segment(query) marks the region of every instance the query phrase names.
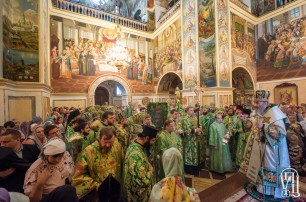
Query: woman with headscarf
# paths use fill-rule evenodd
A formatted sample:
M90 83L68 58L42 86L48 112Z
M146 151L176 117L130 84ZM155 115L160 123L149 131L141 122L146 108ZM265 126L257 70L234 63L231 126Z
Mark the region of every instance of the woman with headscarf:
M34 126L32 130L33 131L31 135L28 137L24 143L25 144L34 144L40 149L41 149L43 144L47 142L47 139L44 134L44 130L43 126L39 125L35 124L37 125L31 124Z
M181 154L178 149L172 147L172 148L168 149L163 153L162 160L164 172L166 177L156 184L154 186L151 193L149 202L183 202L196 201L200 201L197 194L195 189L187 187L182 181L183 171L183 158Z
M40 158L33 163L27 172L25 177L24 186L24 193L29 197L31 202L36 202L41 201L45 202L54 201L61 202L67 201L71 202L78 201L76 193L75 188L69 185L64 184L71 179L74 171L74 164L71 158L67 158L68 156L66 150L65 144L60 138L55 138L50 140L43 146Z

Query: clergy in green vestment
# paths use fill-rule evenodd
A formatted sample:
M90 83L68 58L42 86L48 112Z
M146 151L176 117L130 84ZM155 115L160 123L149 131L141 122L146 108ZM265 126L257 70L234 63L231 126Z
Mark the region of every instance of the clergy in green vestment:
M251 121L247 119L243 124L244 132L239 134L238 144L237 148L236 159L236 165L240 167L241 162L242 163L244 156L245 150L249 136L250 135L253 124L252 121Z
M174 122L171 120L167 120L164 125L164 130L161 131L158 135L156 139L155 146L155 152L156 156L154 162L155 173L156 179L157 182L164 178L165 177L165 173L163 169L162 162L162 158L164 151L172 147L176 148L177 149L182 153L182 144L181 137L175 133L174 132Z
M182 139L183 143L184 151L183 149L184 159L184 168L186 173L194 175L198 175L199 173L199 164L200 152L199 148L201 131L197 124L198 120L194 113L194 108L192 107L187 107L186 110L187 114L184 117L182 121L183 137Z
M131 144L127 150L125 158L124 171L124 185L125 193L127 197L128 201L135 202L147 202L149 199L153 184L154 184L153 173L153 168L149 162L147 155L148 150L150 149L150 145L154 144L156 138L157 130L149 126L144 126L143 132L139 133L137 139Z
M117 122L114 125L116 133L116 136L124 151L124 155L129 145L129 134L126 129L128 125L127 117L126 116L124 111L122 111L117 113L116 118Z
M222 124L222 114L216 114L215 121L210 127L209 130L210 139L209 137L210 155L210 163L209 168L210 170L218 173L222 173L229 172L233 171L232 162L228 144L223 144L222 141L223 138L226 133L226 128L224 124L223 122Z
M90 145L85 148L78 157L76 163L76 167L74 175L72 179L72 186L76 187L76 192L79 198L81 198L85 201L95 201L88 199L92 197L96 199L97 197L99 188L101 184L110 174L120 182L122 179L123 153L122 147L115 136L115 132L113 127L108 126L101 129L100 134L99 141L96 141Z
M200 149L201 153L200 158L200 164L205 165L206 157L206 153L207 143L208 137L209 127L214 121L214 115L210 113L209 112L209 107L208 105L204 105L202 108L202 115L200 115L200 122L202 129L203 135L199 138L201 139L200 144Z

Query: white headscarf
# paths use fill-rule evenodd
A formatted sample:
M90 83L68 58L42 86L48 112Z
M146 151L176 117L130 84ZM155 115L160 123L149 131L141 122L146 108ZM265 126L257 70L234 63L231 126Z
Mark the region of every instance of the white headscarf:
M57 138L56 139L52 139L43 146L43 154L46 155L54 155L59 154L65 152L66 148L66 145L65 144L61 139Z

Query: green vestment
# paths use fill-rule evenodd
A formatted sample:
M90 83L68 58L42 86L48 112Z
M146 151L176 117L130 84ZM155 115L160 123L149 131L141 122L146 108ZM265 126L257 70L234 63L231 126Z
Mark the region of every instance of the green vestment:
M165 176L162 165L162 156L165 150L169 149L169 148L173 147L177 149L182 153L182 141L180 136L173 132L171 133L165 130L164 130L160 133L159 133L155 142L155 152L154 169L156 178L156 182L157 182L164 178Z
M221 173L233 171L232 162L228 144L224 144L223 145L222 140L226 132L226 128L224 124L225 123L219 123L215 122L210 126L209 131L209 135L210 135L209 139L210 151L210 170L216 172Z
M195 116L191 117L187 115L183 118L182 123L182 128L184 132L183 139L182 137L184 150L183 152L184 156L184 164L187 165L194 166L198 166L199 164L199 156L200 158L199 151L199 144L200 138L195 132L196 127L197 129L197 117Z
M126 192L128 201L137 202L148 202L149 198L152 187L153 181L153 175L149 169L149 163L145 148L137 142L133 142L127 150L124 167L124 187Z
M110 174L114 177L120 182L122 181L122 172L123 152L122 148L117 139L116 138L112 147L108 152L102 153L101 148L98 141L95 142L84 149L81 153L76 162L76 166L75 173L72 180L72 186L76 187L76 192L79 198L80 198L87 194L92 190L95 189L97 190L106 177Z

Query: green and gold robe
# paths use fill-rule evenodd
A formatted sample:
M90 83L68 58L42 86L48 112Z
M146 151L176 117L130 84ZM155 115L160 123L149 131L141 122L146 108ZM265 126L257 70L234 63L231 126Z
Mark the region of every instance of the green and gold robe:
M195 132L196 127L197 129L197 117L195 116L191 117L187 115L183 118L182 123L182 128L184 132L182 140L183 142L184 152L183 150L184 158L184 165L197 166L199 165L199 155L200 157L199 144L200 138Z
M250 128L248 129L246 128L246 124L252 121L248 120L244 123L243 124L244 132L240 133L239 136L237 149L236 158L236 164L238 167L242 163L246 146L251 130Z
M124 152L125 153L129 145L129 135L125 128L120 124L117 123L113 126L115 126L116 135L118 139L118 140L122 147Z
M221 173L233 171L232 162L228 144L224 144L223 145L222 140L226 132L226 128L224 124L225 123L219 123L215 122L210 126L209 131L210 138L209 136L210 156L210 170L216 172Z
M176 148L177 149L182 153L183 150L181 137L175 133L174 132L170 133L168 131L164 130L159 133L155 142L155 152L154 150L155 155L154 166L154 170L156 178L156 182L157 182L164 178L165 176L162 165L162 156L164 151L172 147Z
M125 160L124 169L124 184L126 191L128 201L139 202L148 202L149 198L152 188L153 182L153 175L149 169L149 162L147 156L146 150L143 146L136 142L133 142L129 147L127 151Z
M76 168L75 173L72 179L72 186L76 187L76 192L79 198L84 196L94 189L98 189L100 185L110 173L114 177L120 182L122 181L122 172L123 152L122 148L120 144L116 138L111 149L106 153L102 153L98 140L84 149L81 153L76 162Z
M201 152L200 159L200 163L204 163L206 159L206 149L208 144L207 144L209 133L209 126L214 122L214 118L212 114L209 114L205 115L201 115L200 117L200 121L202 132L203 133L201 137L200 135L200 154Z

